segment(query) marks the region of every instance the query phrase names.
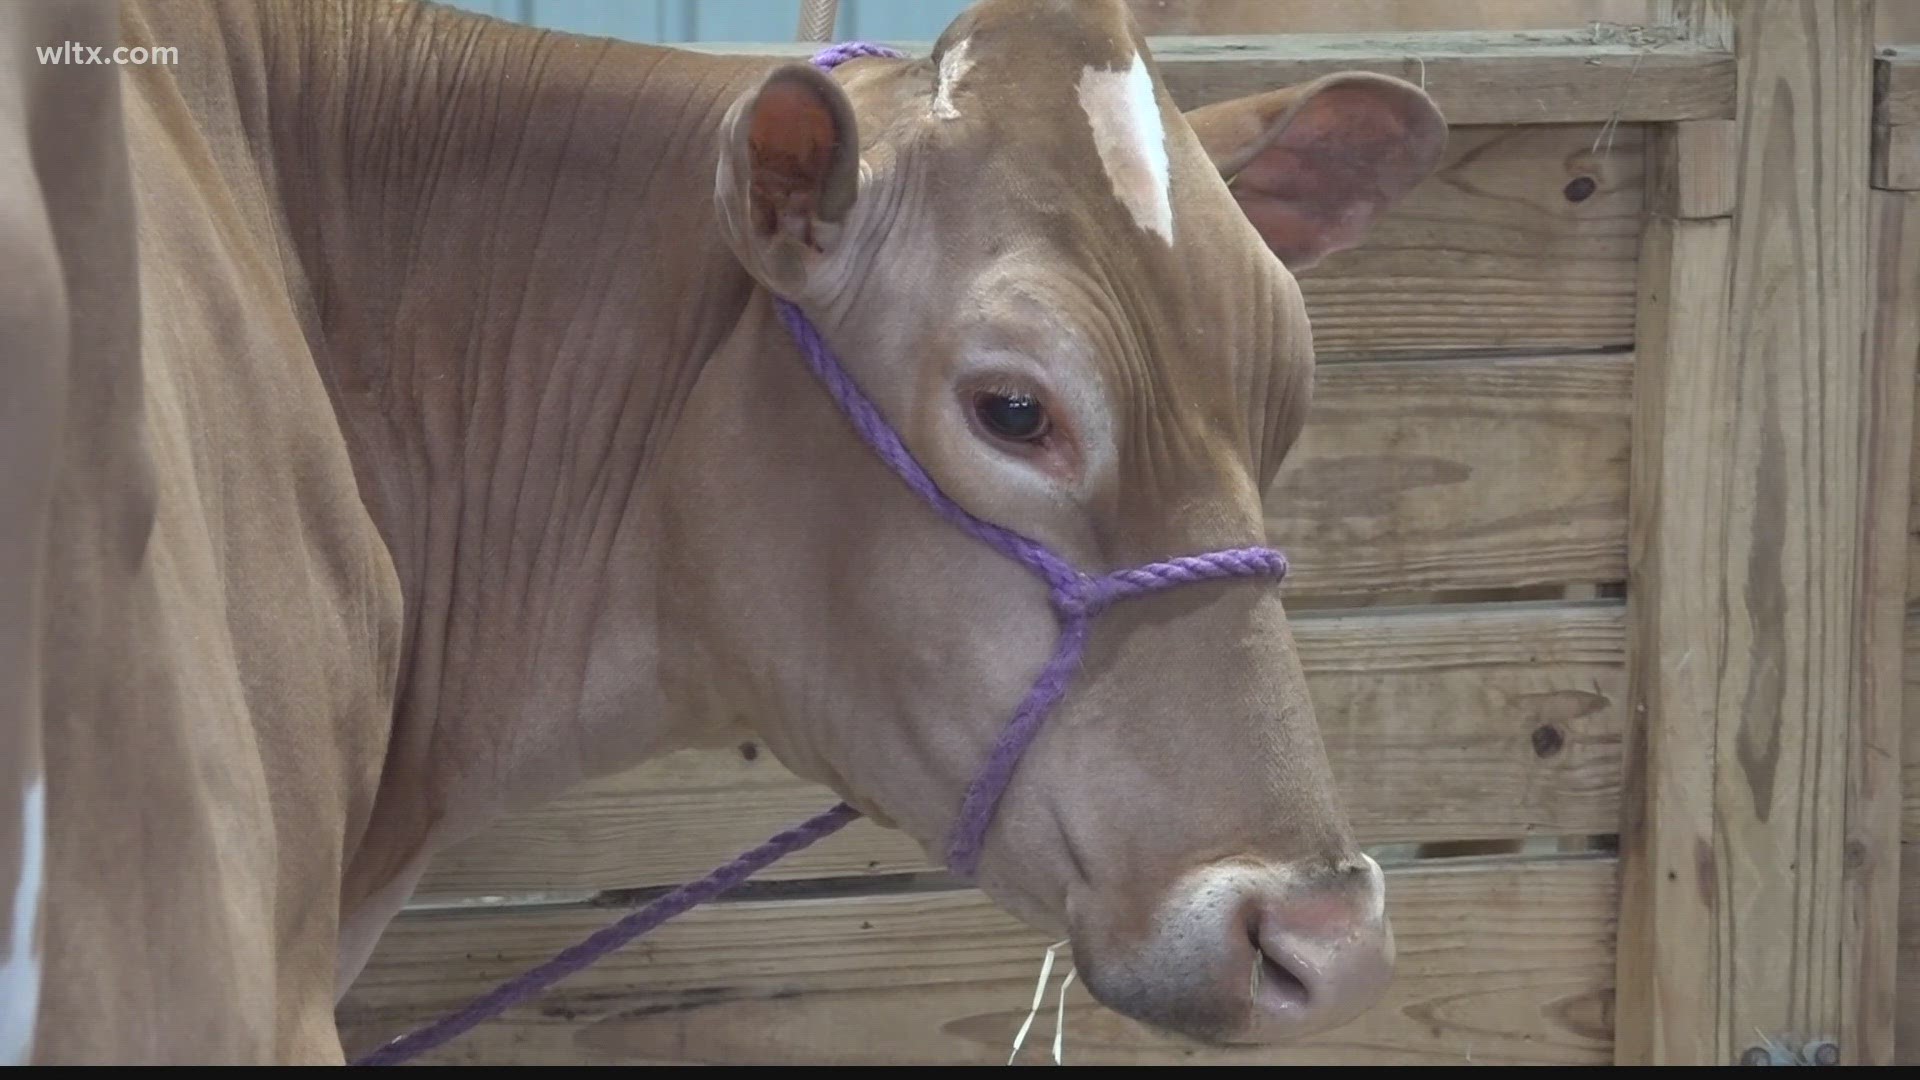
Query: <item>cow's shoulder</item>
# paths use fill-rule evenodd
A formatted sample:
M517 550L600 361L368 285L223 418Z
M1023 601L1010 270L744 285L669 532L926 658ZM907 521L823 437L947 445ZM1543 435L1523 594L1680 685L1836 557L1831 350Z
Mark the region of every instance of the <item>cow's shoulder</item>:
M178 50L177 64L77 67L42 81L21 117L2 117L40 180L38 207L64 287L68 345L47 360L57 386L44 566L39 717L47 806L45 972L38 1054L47 1060L240 1060L338 1053L330 1028L340 867L367 817L383 756L398 652L400 597L394 570L358 495L340 429L315 368L307 289L285 237L271 173L255 150L260 101L252 99L245 5L95 5L103 15L73 35ZM59 127L59 143L20 136L33 125Z
M401 590L385 546L363 504L340 425L313 354L325 345L268 151L268 111L254 6L159 3L125 8L125 40L180 48L179 64L128 69L127 135L141 226L142 330L152 451L171 488L160 525L183 561L192 563L193 595L180 597L180 616L224 644L222 655L203 659L231 678L273 805L281 895L332 895L349 841L364 828L385 754L399 654ZM309 948L298 926L280 927L282 961Z

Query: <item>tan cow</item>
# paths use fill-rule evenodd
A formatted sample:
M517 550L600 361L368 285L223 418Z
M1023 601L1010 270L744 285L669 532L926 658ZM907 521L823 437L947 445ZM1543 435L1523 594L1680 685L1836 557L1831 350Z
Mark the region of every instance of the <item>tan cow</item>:
M1306 415L1312 340L1293 272L1345 245L1436 165L1445 124L1417 87L1372 76L1335 77L1181 115L1120 3L990 0L957 20L926 60L858 60L835 71L560 36L411 2L109 2L0 4L0 600L0 799L4 1054L53 1062L339 1062L332 1008L435 851L481 828L496 810L680 747L759 737L790 766L939 852L963 789L1052 641L1056 623L1034 578L933 516L860 445L800 364L770 297L803 306L951 496L1095 569L1262 540L1261 496ZM1075 688L1027 755L988 836L981 885L1012 912L1064 936L1095 996L1122 1012L1207 1040L1266 1041L1342 1023L1378 998L1393 959L1379 869L1358 851L1338 806L1280 602L1271 584L1237 580L1139 600L1104 615ZM66 44L178 48L177 65L54 64L34 51Z

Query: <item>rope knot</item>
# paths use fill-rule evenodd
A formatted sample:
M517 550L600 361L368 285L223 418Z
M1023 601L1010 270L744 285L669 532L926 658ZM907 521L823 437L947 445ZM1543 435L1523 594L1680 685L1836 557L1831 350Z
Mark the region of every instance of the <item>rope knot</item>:
M1054 583L1051 592L1053 607L1063 621L1091 618L1111 603L1112 597L1100 579L1084 573L1076 573L1073 578Z

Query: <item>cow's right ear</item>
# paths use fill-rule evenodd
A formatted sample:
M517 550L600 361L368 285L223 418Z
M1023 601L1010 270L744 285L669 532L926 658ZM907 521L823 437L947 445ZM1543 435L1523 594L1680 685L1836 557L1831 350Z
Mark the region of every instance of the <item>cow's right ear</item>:
M809 64L787 64L773 71L732 105L722 125L716 192L719 219L728 243L748 271L773 291L792 297L803 290L809 274L832 250L858 194L860 169L858 136L851 102L837 83Z

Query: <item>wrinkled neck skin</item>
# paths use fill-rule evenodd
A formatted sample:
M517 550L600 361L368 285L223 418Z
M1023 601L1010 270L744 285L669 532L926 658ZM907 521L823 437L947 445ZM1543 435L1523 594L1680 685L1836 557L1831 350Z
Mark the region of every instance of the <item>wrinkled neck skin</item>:
M694 576L729 570L665 540L666 505L676 498L696 506L727 499L725 490L679 489L670 463L712 453L749 454L687 427L692 398L726 404L716 380L790 379L800 369L784 333L714 229L716 132L728 106L769 64L565 37L414 5L300 5L275 9L264 34L276 173L314 303L315 351L339 415L366 504L390 548L405 596L405 644L386 768L372 822L345 872L341 985L348 983L434 850L476 831L503 806L546 799L579 779L616 770L669 750L745 737L723 704L679 689L728 681L712 650L692 647L684 609L661 603ZM761 552L777 558L786 541L763 524Z

